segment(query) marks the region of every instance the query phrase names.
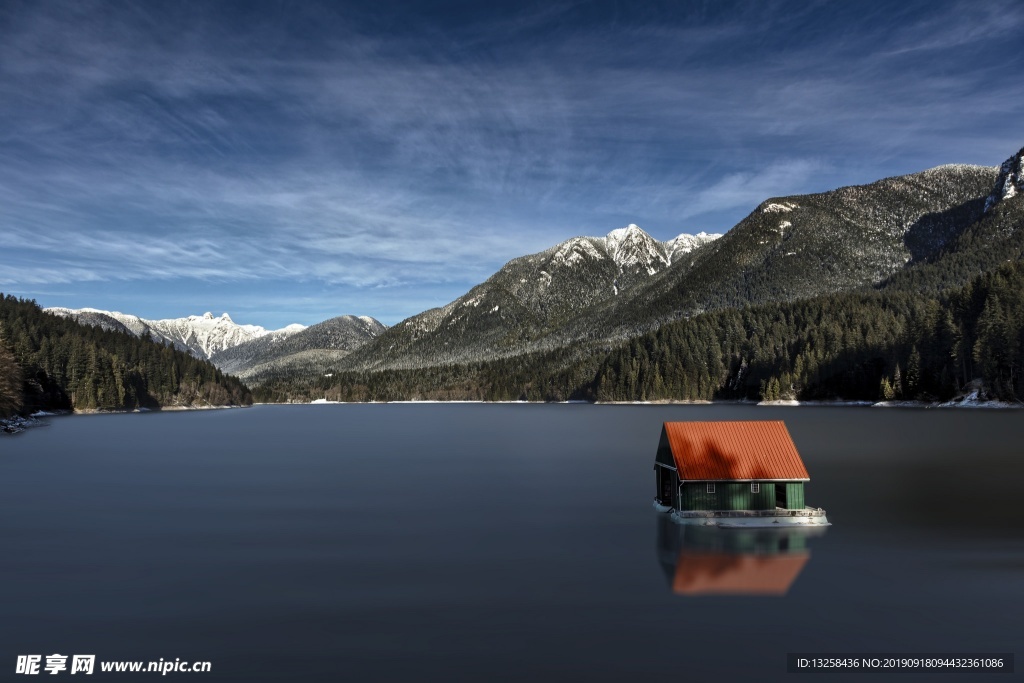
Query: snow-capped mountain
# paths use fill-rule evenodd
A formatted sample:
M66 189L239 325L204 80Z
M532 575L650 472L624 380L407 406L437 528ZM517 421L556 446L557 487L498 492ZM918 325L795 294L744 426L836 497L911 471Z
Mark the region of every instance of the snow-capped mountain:
M884 284L912 266L926 266L949 254L974 253L994 236L1019 234L1024 149L999 168L950 165L821 193L767 199L725 235L682 235L662 243L632 224L599 237L574 237L541 252L512 259L487 280L445 306L423 312L387 329L372 319L341 316L303 331L299 325L273 331L235 324L226 314L157 321L92 309L49 309L87 322L168 340L256 383L278 378L318 377L335 371L418 368L473 363L551 350L567 358L612 345L677 320L713 310L796 299Z
M409 318L346 357L342 366L351 369L401 369L477 362L563 348L569 355L589 346L606 346L657 328L669 322L716 309L789 300L877 284L913 264L931 259L956 241L968 225L978 221L998 173L995 168L949 164L917 173L815 194L767 199L725 235L684 235L661 243L633 224L603 237L575 237L540 253L513 259L486 281L445 306ZM1019 163L1004 164L1002 198L1016 192Z
M226 313L216 317L211 312L175 319L149 320L133 315L90 308L75 309L63 308L46 308L48 313L74 319L80 323L129 333L140 337L145 335L211 362L224 372L248 379L253 368L275 367L282 363L295 365L299 356L304 366L339 359L382 333L387 327L370 316L341 316L307 327L296 323L277 330L268 330L258 325L239 325Z
M584 261L608 259L618 270L620 274L641 274L652 275L671 265L673 259L715 239L722 235L702 232L696 235L682 234L665 242L658 241L635 224L631 224L625 227L613 230L604 237L580 237L572 238L534 256L539 257L551 254L550 264L557 268L563 266L572 266Z
M697 247L719 238L722 234L710 234L702 232L696 235L682 234L665 242L659 242L633 223L624 228L613 230L605 238L595 238L595 241L603 244L605 252L619 268L621 274L641 274L652 275L671 265L674 258L690 252Z
M330 368L332 363L383 333L388 328L372 317L346 315L333 318L308 327L286 337L278 338L273 333L245 342L214 355L211 361L224 372L238 376L247 382L268 371L287 366L309 368L312 375L322 374L320 370Z
M220 352L251 340L269 335L280 338L286 337L305 329L304 325L293 324L277 330L267 330L261 326L236 324L226 312L218 317L209 312L201 316L190 316L186 318L158 320L149 323L164 336L182 344L195 351L202 357L209 359Z
M305 330L305 325L293 324L277 330L268 330L260 326L236 324L226 312L217 318L209 311L201 316L193 315L184 318L149 320L133 315L90 308L72 309L55 307L44 309L49 313L74 319L84 324L98 325L107 329L121 329L137 336L148 334L156 340L170 343L180 349L185 350L202 359L210 360L218 353L243 343L264 337L282 339Z
M669 263L670 264L674 262L680 257L722 236L721 234L717 233L710 234L705 232L701 232L694 235L686 234L682 234L664 243Z
M617 298L668 271L679 258L714 242L721 235L681 235L666 242L660 242L632 223L601 237L574 237L539 253L513 259L486 281L442 308L432 309L397 324L372 343L353 352L345 364L360 367L411 367L432 363L465 362L478 358L514 354L544 343L544 339L564 328L569 320L600 303Z
M880 283L910 265L931 259L952 244L967 227L979 219L997 174L995 168L964 165L944 165L913 174L882 179L865 185L843 187L823 193L768 198L722 237L694 253L700 256L677 257L663 276L653 278L590 313L587 324L613 339L625 339L677 319L717 309L810 297Z

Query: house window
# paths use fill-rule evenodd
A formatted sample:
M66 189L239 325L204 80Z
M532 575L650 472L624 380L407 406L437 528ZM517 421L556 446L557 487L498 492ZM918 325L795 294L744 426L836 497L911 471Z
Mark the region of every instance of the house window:
M759 483L754 482L756 483L751 483L751 493L759 493Z
M706 486L706 492L712 494L716 493L715 492L715 484L713 483L708 483Z

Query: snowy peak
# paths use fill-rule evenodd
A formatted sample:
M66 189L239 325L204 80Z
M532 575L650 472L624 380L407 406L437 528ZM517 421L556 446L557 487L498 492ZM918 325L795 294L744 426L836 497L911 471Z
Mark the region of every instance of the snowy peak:
M244 381L257 383L280 367L291 367L318 368L313 374L323 374L322 363L332 365L352 351L383 333L388 328L376 320L367 316L342 315L307 327L293 325L227 349L214 355L211 361L224 372L237 375ZM290 328L293 332L285 337L281 334Z
M192 321L212 321L215 323L224 322L233 324L233 321L227 312L222 313L219 317L214 316L212 312L206 312L201 316L194 316L196 315L189 316L185 319ZM174 320L181 320L179 319L171 319Z
M107 329L117 329L121 326L136 336L148 335L159 342L171 344L200 358L209 359L217 353L263 336L287 337L306 329L303 325L293 324L279 330L267 330L261 326L236 324L226 312L216 318L212 312L175 319L147 320L133 315L88 308L79 309L49 308L45 311L59 316L72 318L84 324L99 325Z
M649 276L674 263L675 258L713 241L723 235L701 232L695 235L683 233L665 242L660 242L633 223L626 227L611 231L604 239L608 254L620 268L621 273L639 266L646 270Z
M701 246L709 243L721 237L723 234L715 233L708 233L703 231L695 235L687 234L682 234L664 243L665 249L670 263L675 262L676 258L686 254Z
M576 237L565 241L538 255L525 258L535 260L539 255L550 272L544 270L543 275L549 279L561 267L578 268L588 263L611 260L620 275L639 276L643 278L657 274L672 264L674 259L716 239L722 235L703 232L696 235L682 234L665 242L660 242L634 223L625 227L613 230L603 237Z
M645 270L651 276L670 264L664 245L634 224L630 224L626 228L622 228L611 231L605 238L605 244L607 252L621 272Z
M606 239L609 243L621 242L630 239L635 239L640 236L645 236L649 238L651 237L637 225L632 223L623 228L614 229L607 234Z
M207 359L219 352L237 345L271 333L261 326L235 324L227 313L215 318L212 313L208 312L201 316L189 316L185 318L146 321L165 337L186 347L195 355Z
M1024 149L1020 149L1017 154L1005 161L1000 168L1000 172L993 190L986 200L985 207L985 213L1000 202L1011 198L1024 191Z
M553 253L550 259L551 267L568 266L574 266L589 261L600 260L606 257L602 251L595 246L593 238L577 237L564 241L552 249Z

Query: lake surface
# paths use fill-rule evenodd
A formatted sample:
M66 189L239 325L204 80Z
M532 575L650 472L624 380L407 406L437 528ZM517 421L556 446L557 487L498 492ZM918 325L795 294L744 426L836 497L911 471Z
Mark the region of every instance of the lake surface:
M717 675L716 680L793 680L786 670L787 652L1014 652L1024 633L1024 413L1016 411L916 410L828 407L393 404L389 405L261 406L243 410L55 418L49 426L0 440L0 668L12 673L17 654L96 654L98 660L209 660L213 673L167 675L191 680L460 681L550 680L633 681ZM653 461L663 420L784 419L811 473L806 502L826 509L833 526L821 537L790 539L684 536L653 509ZM893 675L894 680L976 680L977 673ZM798 675L799 680L888 680L886 674ZM90 680L130 680L127 674L95 674Z

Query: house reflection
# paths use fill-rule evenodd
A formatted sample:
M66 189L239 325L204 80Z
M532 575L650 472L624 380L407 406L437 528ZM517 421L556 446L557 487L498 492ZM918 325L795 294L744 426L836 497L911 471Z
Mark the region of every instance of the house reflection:
M674 593L687 596L706 595L785 595L810 558L807 542L810 537L823 535L826 529L822 527L757 528L743 529L677 524L666 515L658 515L658 558Z

